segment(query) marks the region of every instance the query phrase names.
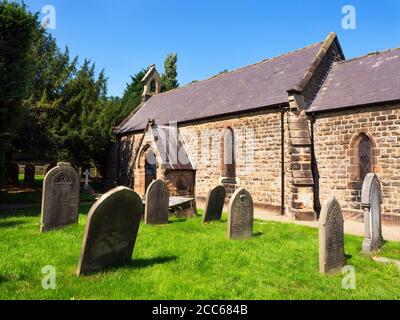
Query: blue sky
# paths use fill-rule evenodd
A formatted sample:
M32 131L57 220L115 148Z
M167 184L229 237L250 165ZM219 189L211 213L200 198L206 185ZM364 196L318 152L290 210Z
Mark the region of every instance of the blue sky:
M121 95L131 75L155 62L159 71L163 72L163 61L168 52L178 52L178 78L181 85L210 77L225 69L231 70L321 41L332 31L337 32L347 59L374 51L378 51L400 46L400 0L394 0L309 0L305 1L285 0L278 1L272 0L153 0L149 1L125 0L25 0L31 11L40 11L44 5L53 5L56 10L56 29L50 31L57 39L60 46L68 45L72 55L78 55L82 60L85 56L96 62L98 71L104 68L109 79L109 95ZM349 4L356 8L356 30L346 30L342 28L342 7Z

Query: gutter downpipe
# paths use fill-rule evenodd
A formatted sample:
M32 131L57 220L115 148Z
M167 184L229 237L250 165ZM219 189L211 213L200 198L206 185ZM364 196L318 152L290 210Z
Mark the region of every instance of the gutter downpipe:
M285 108L283 104L281 107L281 216L285 215L285 139L285 131L284 124Z

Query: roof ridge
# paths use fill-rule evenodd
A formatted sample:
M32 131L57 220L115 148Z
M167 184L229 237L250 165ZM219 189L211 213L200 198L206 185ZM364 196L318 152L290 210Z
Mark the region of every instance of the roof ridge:
M321 41L321 45L315 56L314 60L308 67L305 72L299 80L295 83L287 91L290 95L290 92L294 91L299 93L303 92L305 88L313 76L315 72L333 44L336 43L342 59L345 58L342 50L336 33L331 31L322 43Z
M361 56L356 57L349 59L336 62L336 64L343 64L354 61L359 60L372 56L376 56L382 54L388 53L394 51L400 50L400 47L394 47L396 48L392 48L382 51L373 51L368 53Z
M264 63L270 62L293 54L299 52L303 50L309 49L318 45L320 45L324 42L322 41L291 51L274 57L264 59L260 61L229 71L224 73L215 75L206 79L201 80L189 83L181 87L176 88L168 91L157 94L152 97L159 97L159 96L174 92L181 89L186 88L190 86L216 79L217 78L223 77L236 72L242 71L248 68ZM150 97L150 99L148 101L152 99Z

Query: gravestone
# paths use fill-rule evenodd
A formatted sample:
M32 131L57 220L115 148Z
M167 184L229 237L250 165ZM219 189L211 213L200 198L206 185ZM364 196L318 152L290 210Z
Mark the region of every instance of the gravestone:
M344 243L344 222L340 205L334 196L325 203L321 210L319 225L319 257L320 273L332 273L338 271L340 271L345 264Z
M7 183L12 185L17 186L19 183L19 168L18 164L14 163L12 163L8 166L7 173Z
M24 183L28 185L33 185L35 182L35 166L32 164L27 164L26 166L25 164L24 175Z
M145 198L145 224L155 225L164 224L168 224L169 208L169 192L167 187L165 183L161 180L156 180L151 183L147 190Z
M81 254L76 274L79 276L92 273L108 268L121 266L131 261L140 223L143 213L143 205L142 200L139 195L129 188L123 187L118 187L103 195L91 208L89 213L85 230Z
M205 223L216 220L218 221L221 220L222 210L223 212L224 203L226 195L226 190L224 186L220 185L209 191L206 202L205 211L204 215L203 216L203 223Z
M381 187L379 179L376 174L369 173L366 177L364 181L362 190L361 203L364 213L365 236L362 247L362 252L369 253L375 251L382 247L383 243L384 243L382 235L381 218L381 212L382 194Z
M80 199L80 179L75 169L73 169L69 163L59 163L56 167L50 170L45 176L43 184L42 206L41 219L41 232L44 232L65 227L72 224L76 224L78 220L78 214Z
M44 167L44 175L46 175L49 171L55 167L56 167L56 164L52 163L50 164L46 164Z
M253 224L254 212L253 201L251 196L249 192L244 188L240 188L233 194L229 204L228 210L228 214L227 233L228 239L250 239L253 235Z

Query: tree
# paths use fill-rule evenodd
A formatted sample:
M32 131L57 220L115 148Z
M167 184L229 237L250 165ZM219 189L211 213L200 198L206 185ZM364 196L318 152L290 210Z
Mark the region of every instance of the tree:
M124 119L133 111L139 106L142 101L142 96L144 88L142 81L143 77L147 74L148 69L143 69L141 70L133 76L130 77L131 79L130 83L128 83L121 100L122 108L122 114L117 121L120 122Z
M17 138L13 142L15 158L33 160L37 159L51 161L56 161L56 152L51 142L49 130L60 106L63 100L63 95L65 84L72 79L77 66L77 57L70 61L69 51L67 47L63 53L58 47L55 39L38 24L37 25L34 32L34 44L30 53L33 71L35 76L29 87L28 93L24 101L23 105L26 111L21 119L23 121L22 130L18 130Z
M22 101L26 94L30 82L32 81L33 75L29 53L31 49L34 35L34 30L37 23L37 16L27 12L25 5L20 5L16 3L10 3L5 0L0 0L0 105L0 183L3 181L8 155L10 151L10 145L15 135L16 129L18 128L20 116L23 111L22 106Z
M163 86L162 91L168 91L176 88L180 86L177 80L177 54L175 53L170 53L172 54L168 54L164 62L164 72L165 72L161 77L162 83L163 81Z

